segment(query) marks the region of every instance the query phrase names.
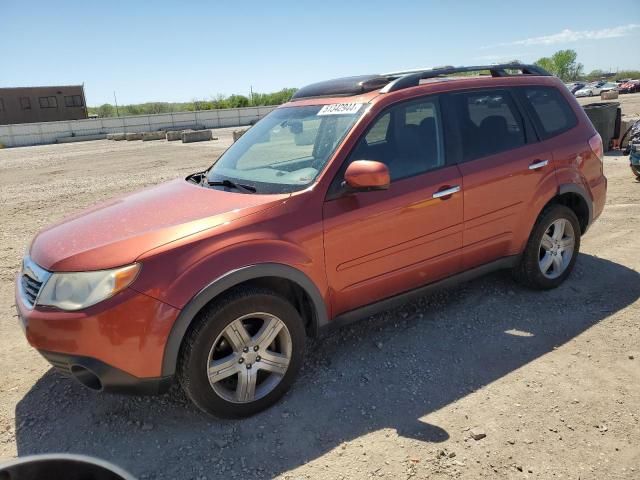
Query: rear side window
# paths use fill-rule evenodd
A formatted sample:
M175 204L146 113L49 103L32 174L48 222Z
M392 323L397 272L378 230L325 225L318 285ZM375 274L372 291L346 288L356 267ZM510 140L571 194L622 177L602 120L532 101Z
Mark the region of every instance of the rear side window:
M572 109L560 92L551 87L530 87L523 90L528 103L531 105L534 118L542 135L545 139L566 131L577 125L577 120Z
M525 131L520 113L509 93L502 90L490 90L490 91L458 93L452 96L456 111L456 118L458 122L461 140L463 161L468 161L514 149L524 145L526 141Z

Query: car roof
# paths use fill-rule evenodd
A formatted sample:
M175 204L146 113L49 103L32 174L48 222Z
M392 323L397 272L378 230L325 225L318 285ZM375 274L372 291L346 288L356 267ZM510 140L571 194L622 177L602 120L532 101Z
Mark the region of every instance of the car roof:
M352 76L323 81L302 87L293 95L292 100L300 100L309 98L359 95L370 91L379 90L383 93L388 93L411 87L418 86L421 82L429 79L442 78L460 73L489 72L492 77L504 77L524 75L551 76L548 72L535 65L529 65L512 62L513 63L455 67L451 66L421 69L414 69L380 74Z
M283 104L279 108L298 106L318 105L344 103L364 103L377 102L387 98L408 98L412 96L433 93L439 93L453 90L520 85L542 84L552 86L562 85L561 81L541 69L535 73L464 76L443 75L439 72L446 69L431 69L381 75L366 75L336 79L310 85L299 90L290 102ZM495 68L497 66L483 66L479 67L446 67L447 71L461 72L471 68L482 70ZM397 88L387 87L399 79L403 79L404 84ZM526 72L527 66L516 64L505 64L515 69L524 67ZM408 82L404 77L412 75Z

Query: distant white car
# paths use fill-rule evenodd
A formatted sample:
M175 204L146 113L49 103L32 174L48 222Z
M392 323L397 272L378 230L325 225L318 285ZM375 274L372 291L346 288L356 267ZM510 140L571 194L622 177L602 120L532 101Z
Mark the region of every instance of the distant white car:
M598 95L602 92L612 90L617 88L617 84L612 82L607 83L603 82L598 82L587 85L577 91L573 94L577 97L581 97Z

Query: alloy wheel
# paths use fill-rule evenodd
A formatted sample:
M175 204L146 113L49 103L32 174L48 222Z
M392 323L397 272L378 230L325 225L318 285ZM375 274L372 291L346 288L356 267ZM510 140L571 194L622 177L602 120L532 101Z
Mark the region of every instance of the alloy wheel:
M208 356L207 373L210 385L219 396L230 402L237 403L248 403L258 400L273 391L283 378L288 369L292 353L292 341L291 336L284 322L274 315L262 311L241 316L229 323L215 340Z
M572 225L570 221L564 218L559 218L551 223L543 235L541 241L539 249L539 266L541 271L544 276L550 279L554 279L560 276L568 267L572 259L575 246L575 233Z

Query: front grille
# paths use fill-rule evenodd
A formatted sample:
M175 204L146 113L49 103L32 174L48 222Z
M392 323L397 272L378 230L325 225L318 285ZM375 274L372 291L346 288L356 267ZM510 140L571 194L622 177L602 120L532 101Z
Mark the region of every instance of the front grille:
M35 306L39 294L44 285L51 276L51 272L45 270L32 261L29 256L25 256L23 259L22 269L20 278L19 289L22 300L27 307L32 308Z
M36 299L42 287L42 283L26 274L23 274L21 279L22 283L22 288L24 295L25 301L26 299L30 307L34 306Z

